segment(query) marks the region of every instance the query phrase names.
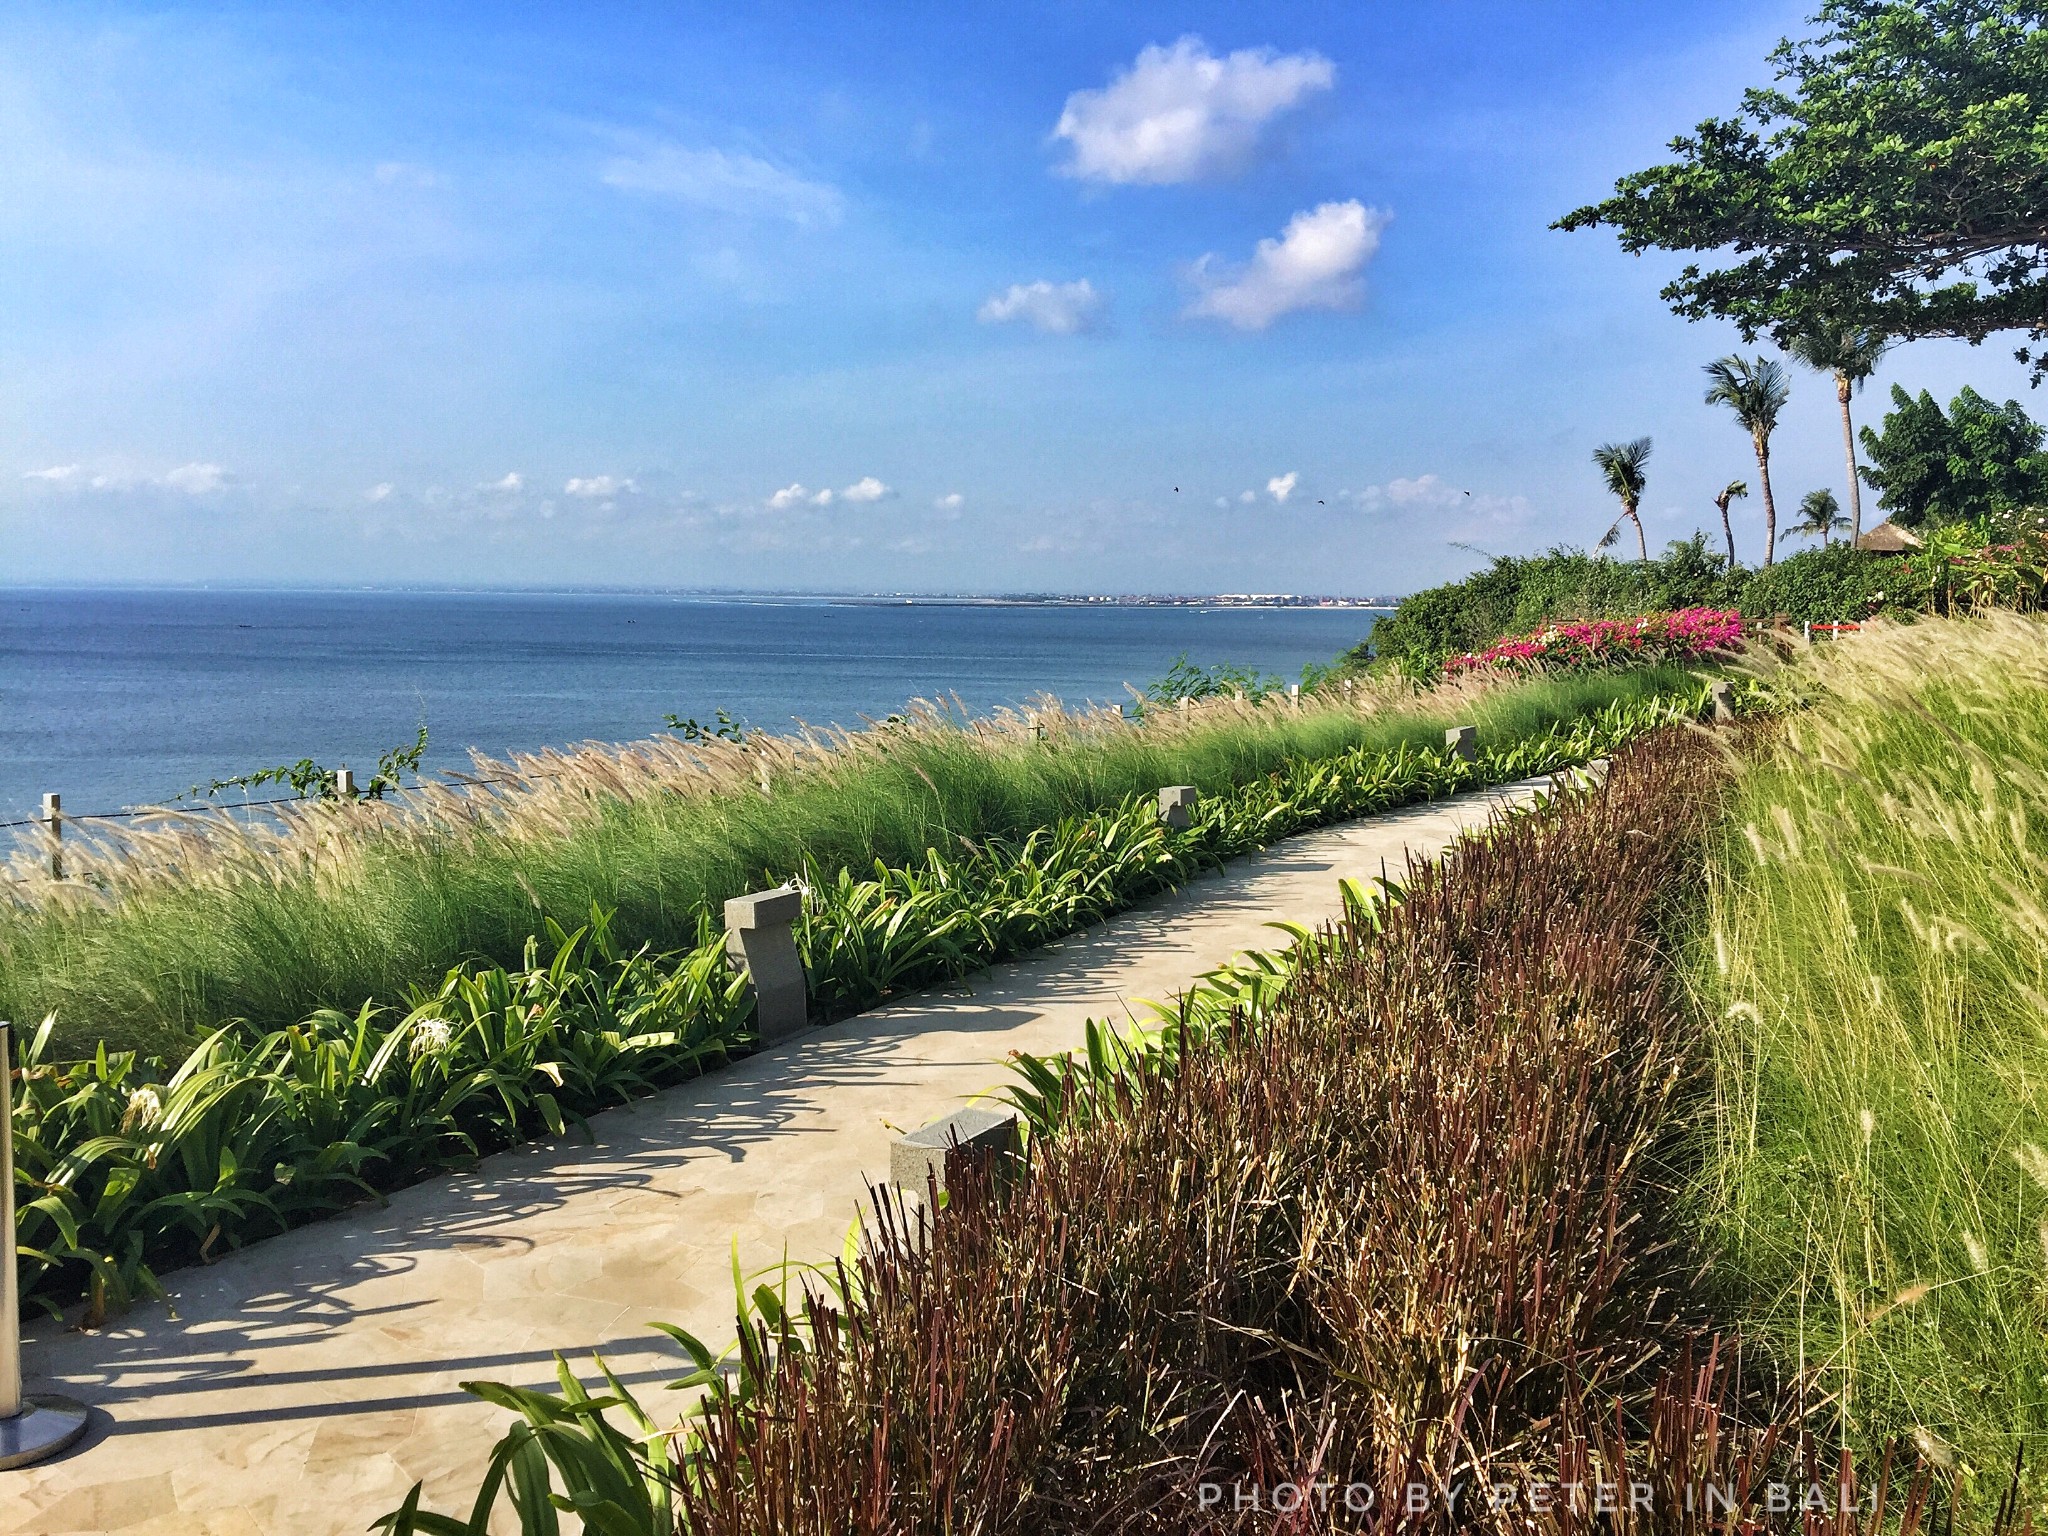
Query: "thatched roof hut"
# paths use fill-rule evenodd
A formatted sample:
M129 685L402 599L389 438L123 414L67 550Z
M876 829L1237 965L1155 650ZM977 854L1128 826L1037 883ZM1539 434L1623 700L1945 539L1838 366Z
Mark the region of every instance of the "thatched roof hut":
M1921 547L1921 540L1911 532L1887 520L1865 532L1856 540L1856 549L1881 553L1898 553Z

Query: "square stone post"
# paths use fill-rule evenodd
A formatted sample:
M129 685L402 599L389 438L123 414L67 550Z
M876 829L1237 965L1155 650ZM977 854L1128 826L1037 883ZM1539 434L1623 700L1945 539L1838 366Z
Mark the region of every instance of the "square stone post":
M747 974L756 1000L758 1034L764 1043L782 1039L808 1023L807 982L792 928L802 909L802 893L792 885L729 899L724 908L727 953Z
M1168 786L1159 790L1157 801L1157 817L1171 830L1185 830L1191 825L1193 809L1197 801L1197 790L1192 786Z
M1445 736L1445 746L1452 755L1467 762L1475 762L1477 755L1477 726L1465 725L1447 729Z
M1731 723L1736 717L1733 701L1732 683L1724 678L1710 682L1710 697L1711 717L1716 724Z
M995 1168L1021 1154L1020 1119L1015 1111L970 1105L931 1122L891 1144L890 1183L920 1197L927 1196L934 1182L940 1194L946 1191L948 1163L957 1158Z

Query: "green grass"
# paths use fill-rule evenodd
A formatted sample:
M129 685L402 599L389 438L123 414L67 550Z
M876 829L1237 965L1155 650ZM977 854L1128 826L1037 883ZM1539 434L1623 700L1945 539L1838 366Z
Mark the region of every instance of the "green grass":
M1794 674L1811 697L1774 752L1744 771L1726 844L1713 870L1691 977L1710 1029L1715 1080L1698 1199L1723 1282L1754 1331L1840 1396L1847 1439L1863 1455L1904 1434L1956 1461L1986 1504L2003 1490L2019 1443L2037 1466L2048 1417L2048 783L2048 623L2008 616L1966 623L1932 620L1818 651Z
M574 928L596 907L612 910L620 942L669 949L692 942L706 907L813 865L824 871L917 862L925 849L1023 833L1173 782L1214 792L1253 781L1282 765L1361 747L1440 746L1445 725L1476 720L1487 743L1503 745L1604 706L1690 685L1679 670L1546 679L1477 694L1427 695L1394 708L1350 708L1334 701L1207 704L1136 725L1053 715L1042 740L1027 727L990 731L928 720L864 733L826 753L775 741L699 747L712 771L676 769L677 748L637 756L586 752L549 760L503 810L479 817L472 802L444 792L403 808L344 806L306 812L288 837L140 838L104 857L67 852L75 879L64 889L0 911L0 1018L58 1017L58 1052L88 1053L96 1042L168 1053L227 1019L280 1028L320 1008L395 1001L469 959L512 965L547 917Z

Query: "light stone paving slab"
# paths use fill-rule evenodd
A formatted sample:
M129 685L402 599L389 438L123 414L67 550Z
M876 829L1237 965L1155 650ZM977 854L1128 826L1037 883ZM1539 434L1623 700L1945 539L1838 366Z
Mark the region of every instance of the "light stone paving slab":
M679 1352L645 1324L672 1320L718 1347L733 1336L732 1243L747 1270L837 1254L871 1184L887 1179L892 1139L1006 1080L1001 1062L1013 1049L1045 1054L1078 1047L1086 1019L1125 1015L1133 999L1168 999L1239 950L1285 943L1268 921L1322 922L1340 912L1339 878L1399 874L1411 854L1430 859L1499 804L1529 799L1536 786L1518 785L1303 834L1166 897L964 982L791 1038L693 1082L592 1118L593 1145L574 1137L494 1155L473 1172L440 1178L167 1279L176 1309L142 1305L94 1334L31 1325L23 1352L27 1390L61 1390L93 1406L95 1423L80 1447L55 1463L0 1474L0 1531L47 1536L116 1532L129 1536L331 1536L362 1531L422 1480L426 1507L462 1514L507 1416L460 1391L460 1381L481 1378L551 1388L557 1351L586 1368L595 1349L635 1388L672 1380L684 1368Z

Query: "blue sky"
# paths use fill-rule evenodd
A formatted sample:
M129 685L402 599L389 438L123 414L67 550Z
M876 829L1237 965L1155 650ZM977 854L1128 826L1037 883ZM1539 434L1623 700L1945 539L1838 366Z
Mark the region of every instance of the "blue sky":
M1763 76L1769 45L1800 22L1801 4L1446 4L1158 6L8 6L0 29L0 581L727 586L832 590L1392 592L1459 574L1477 556L1595 540L1613 518L1587 457L1601 440L1654 436L1647 518L1653 542L1716 524L1711 491L1754 470L1742 433L1700 403L1700 367L1735 338L1672 318L1655 297L1668 265L1545 226ZM2007 346L1901 348L1859 404L1872 421L1889 382L2034 399ZM1776 457L1781 506L1843 477L1831 386L1802 374Z

